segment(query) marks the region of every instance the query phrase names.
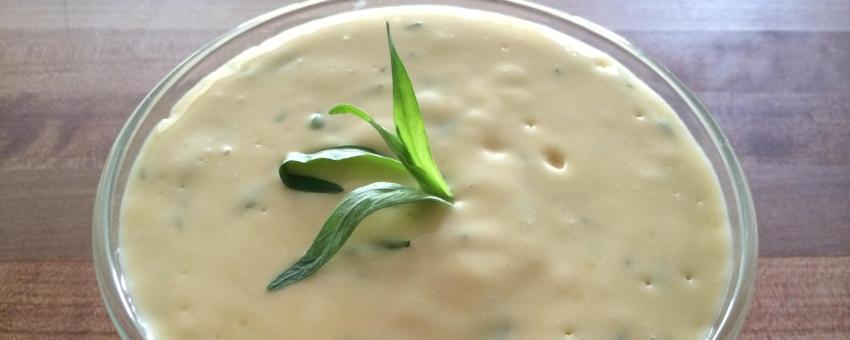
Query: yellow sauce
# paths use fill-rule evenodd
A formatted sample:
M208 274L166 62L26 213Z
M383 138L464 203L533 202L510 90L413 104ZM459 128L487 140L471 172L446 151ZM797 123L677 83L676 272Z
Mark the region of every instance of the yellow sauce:
M132 300L153 339L697 339L705 337L719 310L730 273L729 228L719 187L708 160L670 107L611 57L542 26L494 14L446 7L399 8L342 14L290 30L235 58L189 91L149 137L134 166L122 209L120 246ZM416 88L430 137L432 151L458 202L450 208L434 204L415 204L381 211L364 221L340 253L312 277L277 292L266 292L266 283L301 256L341 196L290 191L281 184L276 170L286 153L347 144L365 145L389 153L373 128L351 116L328 116L322 113L341 101L356 104L376 116L385 126L392 126L390 77L384 22L392 25L396 43ZM393 181L416 185L403 174L380 173L372 169L350 169L350 174L328 171L349 190L374 181ZM375 240L411 238L411 248L387 250L375 246Z

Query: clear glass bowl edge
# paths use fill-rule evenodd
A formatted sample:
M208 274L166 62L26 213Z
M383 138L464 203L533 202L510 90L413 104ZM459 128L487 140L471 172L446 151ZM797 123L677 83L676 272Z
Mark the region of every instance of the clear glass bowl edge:
M115 211L113 197L119 188L119 172L127 154L127 147L138 131L141 123L166 91L178 80L208 55L234 38L274 18L334 2L336 0L310 0L282 7L249 20L213 40L195 52L179 64L151 90L136 108L122 128L106 159L105 166L100 178L95 199L92 230L92 254L98 286L109 316L122 339L139 339L144 337L142 327L135 318L130 301L123 295L126 289L118 270L118 255L109 247L116 236L111 234L109 228ZM745 246L741 250L740 266L733 275L731 297L723 307L721 321L709 339L734 339L740 331L753 294L757 265L758 244L755 212L749 188L743 171L728 140L702 103L668 70L654 61L624 38L596 24L552 8L522 0L492 0L491 2L532 10L572 23L590 33L611 41L624 51L638 59L664 79L697 115L718 149L725 169L733 182L733 196L725 199L734 199L738 209L741 243ZM366 1L349 1L356 3Z

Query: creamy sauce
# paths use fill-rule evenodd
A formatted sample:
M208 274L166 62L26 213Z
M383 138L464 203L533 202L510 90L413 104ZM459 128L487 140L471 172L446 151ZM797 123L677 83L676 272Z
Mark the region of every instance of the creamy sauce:
M240 55L191 89L151 134L135 164L121 213L121 256L133 302L153 338L166 339L694 339L705 337L718 313L730 275L729 228L719 187L709 162L670 107L611 57L544 27L492 14L444 7L418 7L364 11L321 20L284 33ZM428 128L434 156L459 202L450 208L434 204L415 204L382 211L368 218L334 259L309 279L274 293L265 292L266 283L303 254L341 195L299 193L283 187L276 170L287 152L305 152L343 144L358 144L389 152L373 129L354 117L323 115L332 105L346 101L362 107L391 127L391 82L383 21L391 22L397 45L414 82ZM377 173L373 168L326 172L349 190L365 183L390 180L414 185L404 174ZM411 238L411 248L388 250L375 245L380 241Z

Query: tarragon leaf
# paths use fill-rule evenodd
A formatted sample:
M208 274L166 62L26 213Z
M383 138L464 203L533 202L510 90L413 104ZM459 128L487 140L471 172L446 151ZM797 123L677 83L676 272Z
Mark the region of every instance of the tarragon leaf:
M351 235L360 222L375 211L402 204L426 201L440 202L449 205L448 201L436 196L428 194L419 190L393 183L383 182L377 182L354 190L345 196L328 218L305 255L268 284L267 290L271 291L283 288L307 278L328 262L337 252Z
M368 123L378 132L389 148L404 163L404 159L408 158L406 149L397 135L386 129L376 121L367 113L363 110L351 104L338 104L329 111L329 115L344 114L346 113L355 115Z
M308 172L313 167L325 162L338 162L359 161L368 162L377 166L396 168L403 171L404 167L399 161L379 154L371 149L358 146L340 146L325 149L309 154L297 152L289 152L279 168L279 175L284 185L294 190L321 193L334 193L343 191L342 187L334 182L303 174L296 174L293 170L294 164L304 164L306 168L302 168L302 172Z
M396 127L396 132L407 151L412 167L419 169L415 172L421 172L422 180L425 191L450 200L452 195L446 182L439 170L432 156L425 126L411 80L401 59L398 54L391 35L389 23L387 21L386 28L390 55L393 86L393 114Z

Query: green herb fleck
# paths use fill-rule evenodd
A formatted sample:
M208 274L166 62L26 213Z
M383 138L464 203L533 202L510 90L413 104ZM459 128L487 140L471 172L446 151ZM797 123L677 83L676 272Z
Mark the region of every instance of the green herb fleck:
M279 123L283 122L285 119L287 115L286 113L278 113L274 118L274 122Z
M410 247L410 240L381 240L374 242L378 247L389 250L393 250Z
M405 26L405 29L408 30L414 30L419 29L425 24L421 21L419 20L411 24Z
M310 115L309 120L309 124L310 128L316 130L320 129L324 127L325 123L324 117L319 113L315 113Z

